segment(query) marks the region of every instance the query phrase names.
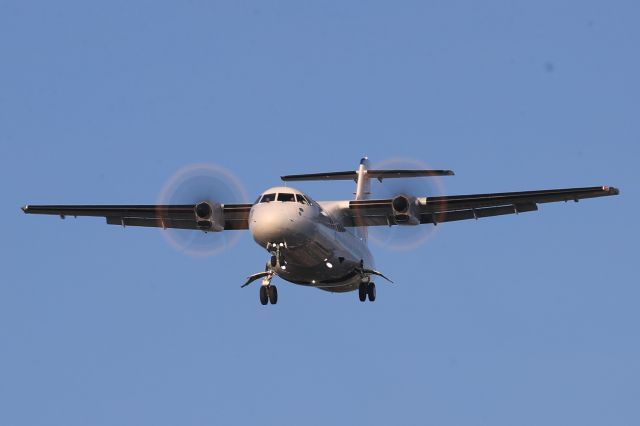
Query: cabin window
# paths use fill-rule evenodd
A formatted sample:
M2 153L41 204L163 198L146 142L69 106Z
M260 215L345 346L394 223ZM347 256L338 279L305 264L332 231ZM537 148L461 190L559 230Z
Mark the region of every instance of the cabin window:
M285 202L295 202L295 197L293 193L279 193L277 199L278 201Z
M272 194L264 194L262 197L260 202L262 203L266 203L270 202L275 201L276 195L275 193L270 193Z

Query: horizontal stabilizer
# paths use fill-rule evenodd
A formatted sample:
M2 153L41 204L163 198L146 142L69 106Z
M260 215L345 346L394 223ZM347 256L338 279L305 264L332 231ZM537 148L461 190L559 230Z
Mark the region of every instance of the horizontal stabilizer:
M357 177L357 172L353 171L344 171L340 172L332 172L322 173L302 174L281 176L281 181L307 181L330 180L355 180Z
M421 177L444 176L450 176L454 175L454 172L450 170L367 170L367 176L371 178L376 178L380 180L391 178L402 178Z
M366 176L369 178L375 178L381 181L384 179L395 178L432 177L433 176L450 176L455 174L450 170L366 170ZM291 175L281 176L282 181L310 181L333 180L357 180L358 175L356 171L342 171L340 172L333 172Z

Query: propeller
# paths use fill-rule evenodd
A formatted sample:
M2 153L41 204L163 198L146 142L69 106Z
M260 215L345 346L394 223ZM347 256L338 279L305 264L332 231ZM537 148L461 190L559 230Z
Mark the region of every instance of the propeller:
M428 224L423 225L401 225L389 227L378 226L369 228L369 239L375 244L396 251L406 251L414 249L423 244L434 236L441 227ZM371 193L369 199L393 199L400 194L410 197L426 197L441 196L445 193L441 177L434 176L432 177L424 177L385 179L381 182L375 179L371 179ZM375 170L386 169L431 169L427 165L420 161L408 158L391 158L375 164L370 168ZM400 197L396 202L406 200Z
M247 203L246 191L238 178L229 171L222 167L211 163L196 163L182 167L171 176L163 187L158 199L157 205L193 204L202 209L216 203L223 204L230 204ZM174 248L190 256L203 257L216 255L235 244L240 237L240 232L205 232L197 230L171 229L163 230L163 235Z

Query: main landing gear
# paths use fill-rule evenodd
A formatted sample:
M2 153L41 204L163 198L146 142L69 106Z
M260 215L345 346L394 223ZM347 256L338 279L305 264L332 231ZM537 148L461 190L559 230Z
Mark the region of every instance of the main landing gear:
M370 302L375 301L376 297L376 290L375 283L371 282L367 283L360 283L359 288L359 300L364 303L368 298Z

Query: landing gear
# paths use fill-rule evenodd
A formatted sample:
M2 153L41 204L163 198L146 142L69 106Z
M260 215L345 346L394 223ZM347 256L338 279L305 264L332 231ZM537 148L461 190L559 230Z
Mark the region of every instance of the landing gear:
M265 266L265 271L254 274L248 277L245 283L240 287L245 287L255 281L261 279L262 281L259 291L259 300L262 305L266 305L270 303L274 305L277 304L278 298L278 294L276 286L271 284L271 282L276 273L274 269L277 265L283 269L287 268L284 265L285 263L283 255L279 248L279 246L274 244L273 248L277 250L273 252L271 258Z
M263 305L267 305L268 301L269 301L268 292L268 287L264 286L261 286L259 291L260 303Z
M281 267L285 265L285 261L284 256L281 252L277 254L272 254L270 261L271 268L275 268L279 265Z
M276 285L271 285L272 273L263 278L259 293L260 303L263 305L267 305L269 302L273 305L277 304L278 298L278 294Z
M368 283L360 283L359 288L359 300L364 303L367 299L371 302L375 301L376 297L376 290L375 285L372 281Z
M374 302L376 298L376 288L374 283L372 282L370 282L368 286L367 295L370 302Z
M272 250L269 264L271 265L271 268L275 268L278 266L283 267L286 263L284 257L284 255L281 250L282 246L274 243L267 247L271 247Z
M274 285L270 285L268 288L268 296L270 303L274 305L277 304L278 296L277 287Z
M277 304L278 298L278 294L276 285L262 285L259 292L260 302L262 305L266 305L270 302L273 305Z
M367 297L368 283L360 283L359 288L359 299L361 302L365 302Z

